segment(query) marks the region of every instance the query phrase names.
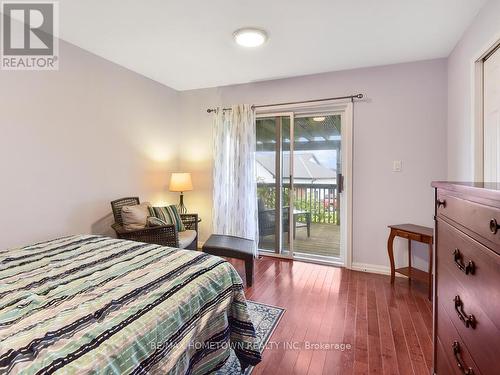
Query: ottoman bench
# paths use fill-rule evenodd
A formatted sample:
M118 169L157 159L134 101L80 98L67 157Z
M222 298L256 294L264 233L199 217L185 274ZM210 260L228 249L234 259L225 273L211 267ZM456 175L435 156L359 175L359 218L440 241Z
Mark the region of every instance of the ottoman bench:
M209 254L217 256L233 258L244 260L245 264L246 283L248 287L252 286L253 279L254 255L253 256L254 241L239 237L227 235L222 235L212 234L202 247L202 251Z

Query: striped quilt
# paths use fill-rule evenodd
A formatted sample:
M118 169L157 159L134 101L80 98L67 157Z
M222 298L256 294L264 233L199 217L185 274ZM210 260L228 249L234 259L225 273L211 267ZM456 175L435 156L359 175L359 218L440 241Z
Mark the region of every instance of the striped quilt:
M199 252L171 248L92 235L68 237L13 250L0 251L0 373L27 374L206 374L222 366L233 349L243 368L257 364L261 357L255 338L255 331L247 311L242 282L234 268L223 259Z

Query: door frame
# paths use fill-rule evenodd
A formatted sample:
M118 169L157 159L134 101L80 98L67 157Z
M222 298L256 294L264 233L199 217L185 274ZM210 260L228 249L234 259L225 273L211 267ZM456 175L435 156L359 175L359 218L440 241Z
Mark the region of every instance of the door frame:
M484 182L485 173L484 136L484 84L483 80L484 60L491 53L500 47L500 32L478 49L475 56L470 61L471 106L471 121L472 125L471 134L473 158L473 179L477 182Z
M342 173L344 177L344 190L341 194L341 225L340 262L316 257L305 259L294 256L293 245L293 241L290 241L289 255L287 256L280 254L265 254L267 255L290 259L304 260L309 262L339 265L351 269L352 265L353 210L353 164L354 142L353 115L353 101L339 100L329 102L317 102L289 105L261 107L256 110L256 118L275 116L290 116L291 135L290 144L290 151L293 155L294 145L294 136L293 131L295 114L340 114L342 117L342 126L341 130L342 142L341 152L342 162ZM292 194L289 194L290 203L289 216L289 231L293 229L293 203ZM293 156L290 163L291 173L293 176ZM293 189L293 177L291 183L291 189Z

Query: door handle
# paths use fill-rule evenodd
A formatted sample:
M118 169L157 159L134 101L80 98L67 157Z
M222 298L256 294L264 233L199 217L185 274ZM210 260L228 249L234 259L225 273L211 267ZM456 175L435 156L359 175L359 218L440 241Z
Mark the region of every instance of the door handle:
M467 366L463 361L461 357L461 349L460 345L458 341L454 341L452 346L453 354L455 358L457 366L464 375L473 375L474 373L473 369L472 368Z
M337 174L337 183L338 193L342 193L344 190L344 176L341 174Z
M454 303L456 312L459 318L463 323L465 327L474 329L476 325L476 320L474 316L474 315L465 313L462 301L458 295L456 295L454 299Z
M457 248L456 248L453 253L455 263L458 268L467 275L471 274L472 276L475 272L475 265L474 263L471 259L466 266L462 260L462 256L459 249Z

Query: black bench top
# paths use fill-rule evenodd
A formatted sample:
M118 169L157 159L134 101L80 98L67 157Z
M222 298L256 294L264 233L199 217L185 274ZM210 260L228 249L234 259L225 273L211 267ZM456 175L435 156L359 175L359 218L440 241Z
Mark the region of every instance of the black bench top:
M239 258L253 257L254 241L239 237L233 236L212 234L202 247L203 251L211 254Z

